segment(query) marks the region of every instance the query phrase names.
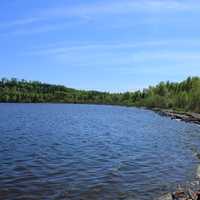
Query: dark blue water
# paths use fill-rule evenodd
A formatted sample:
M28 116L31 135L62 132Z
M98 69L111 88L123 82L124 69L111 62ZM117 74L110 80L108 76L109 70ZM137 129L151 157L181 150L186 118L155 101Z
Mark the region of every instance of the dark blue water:
M116 200L121 199L132 200L149 200L165 192L175 188L177 184L194 179L198 162L195 153L200 151L200 128L196 125L171 120L168 118L162 117L150 111L140 109L132 108L108 106L82 105L20 104L0 104L0 199L6 200L25 199L53 199L57 200L61 199L74 200Z

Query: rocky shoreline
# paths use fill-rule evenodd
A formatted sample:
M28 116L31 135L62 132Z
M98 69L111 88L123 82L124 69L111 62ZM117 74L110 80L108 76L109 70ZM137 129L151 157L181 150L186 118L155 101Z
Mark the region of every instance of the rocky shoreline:
M199 181L194 181L185 185L186 186L178 186L177 190L175 191L177 192L168 193L164 195L157 199L158 200L200 200L200 181L198 180Z
M176 191L174 192L170 192L156 199L159 200L200 200L200 164L197 169L197 180L194 181L190 183L188 183L183 186L178 186ZM151 109L156 112L162 116L166 116L172 118L170 119L174 119L190 123L200 124L200 114L196 113L188 112L184 112L171 110L155 108L154 109ZM197 157L200 158L200 155Z
M200 114L191 112L184 112L172 110L163 109L157 108L153 108L152 110L163 116L166 116L171 118L172 119L176 119L178 120L187 122L192 123L199 124L200 126Z
M157 200L200 200L200 164L197 168L196 176L197 176L195 181L189 182L184 185L185 186L178 185L178 186L175 192L170 192L156 199Z

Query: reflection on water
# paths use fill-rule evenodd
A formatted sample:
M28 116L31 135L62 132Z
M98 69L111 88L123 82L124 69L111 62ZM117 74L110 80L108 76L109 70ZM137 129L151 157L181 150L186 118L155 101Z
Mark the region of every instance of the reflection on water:
M176 187L177 184L193 179L196 175L198 160L194 153L200 152L200 127L182 122L173 121L168 118L161 117L153 112L140 109L109 106L85 105L21 104L0 104L0 199L46 199L97 200L140 199L148 200Z

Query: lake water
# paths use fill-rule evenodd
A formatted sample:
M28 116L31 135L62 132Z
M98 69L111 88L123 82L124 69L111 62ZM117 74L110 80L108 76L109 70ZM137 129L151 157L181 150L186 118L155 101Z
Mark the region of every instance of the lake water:
M52 199L58 200L62 199L73 200L150 200L166 192L175 188L178 183L183 183L194 179L196 175L196 169L199 162L194 153L200 152L200 127L196 125L182 122L173 121L168 118L160 116L154 112L141 109L113 106L53 104L0 104L0 199L7 200L28 199Z

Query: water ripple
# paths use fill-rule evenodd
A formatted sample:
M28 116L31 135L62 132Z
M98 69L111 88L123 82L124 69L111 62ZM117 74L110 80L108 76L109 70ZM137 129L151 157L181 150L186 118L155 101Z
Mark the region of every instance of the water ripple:
M16 199L31 199L35 200L39 199L96 200L116 200L120 199L131 200L135 199L148 200L176 187L177 183L183 183L195 177L199 161L197 156L200 151L200 127L190 124L174 121L160 116L150 111L140 109L109 106L81 105L31 104L0 104L0 198L5 200Z

